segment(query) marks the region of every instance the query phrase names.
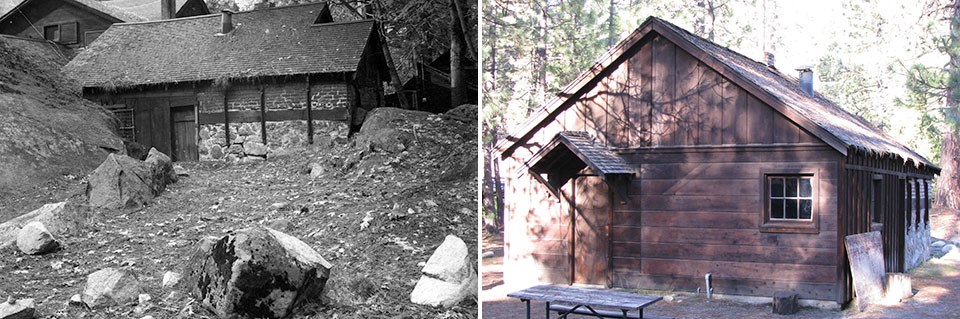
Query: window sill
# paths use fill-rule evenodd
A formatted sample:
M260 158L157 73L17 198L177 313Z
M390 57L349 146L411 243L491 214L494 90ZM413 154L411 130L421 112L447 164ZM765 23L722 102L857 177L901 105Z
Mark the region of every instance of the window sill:
M763 233L786 233L809 234L819 234L819 228L817 224L811 221L795 222L788 222L778 221L776 222L768 222L760 226L760 231Z

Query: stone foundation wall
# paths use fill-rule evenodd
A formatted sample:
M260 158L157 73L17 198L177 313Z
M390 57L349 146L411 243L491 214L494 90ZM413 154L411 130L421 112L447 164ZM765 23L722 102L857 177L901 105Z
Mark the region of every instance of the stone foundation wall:
M200 160L252 161L261 160L271 155L282 154L301 149L309 144L307 120L291 120L265 122L267 143L263 144L260 122L236 123L229 123L229 146L225 140L224 124L200 124L198 152ZM307 82L271 83L264 86L263 95L266 111L287 110L305 110L306 104ZM323 82L310 84L312 109L323 110L351 107L354 96L352 88L345 82ZM260 111L260 85L250 84L235 84L227 91L227 106L230 111ZM349 134L349 123L344 121L313 120L314 144L325 145L339 138L347 138ZM223 88L207 87L197 93L200 113L218 113L222 115L224 99ZM265 149L264 155L259 154Z
M907 219L907 226L905 231L904 264L905 269L908 271L918 266L930 258L931 232L929 221L924 219L924 213L928 204L927 199L922 191L917 192L917 184L911 181L909 190L912 195L911 200L911 204L912 210ZM923 188L921 184L919 188ZM926 183L925 181L920 183ZM920 200L917 200L918 196Z

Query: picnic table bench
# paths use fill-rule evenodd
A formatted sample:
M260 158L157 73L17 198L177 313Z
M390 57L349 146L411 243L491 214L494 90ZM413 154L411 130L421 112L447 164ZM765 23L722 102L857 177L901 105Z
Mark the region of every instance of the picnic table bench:
M600 318L623 318L627 319L644 318L643 312L644 308L662 299L662 297L645 295L622 291L562 286L540 285L507 294L508 297L517 298L526 303L526 318L530 319L530 301L541 301L546 303L546 318L549 319L551 310L557 312L561 319L565 318L570 314L579 314L593 316ZM606 308L615 310L594 309L596 308Z

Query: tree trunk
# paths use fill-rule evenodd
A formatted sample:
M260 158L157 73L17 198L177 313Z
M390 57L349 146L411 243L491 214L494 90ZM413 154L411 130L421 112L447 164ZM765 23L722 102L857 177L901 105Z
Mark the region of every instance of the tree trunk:
M463 67L461 61L463 50L461 41L462 41L464 31L458 19L456 0L451 0L450 6L451 14L451 18L449 24L450 32L450 77L451 93L450 98L451 108L458 106L464 103L465 89L465 79L463 75Z
M616 43L618 39L618 34L616 26L616 11L615 0L610 0L609 3L608 33L607 46L608 49L613 47Z
M941 160L940 165L942 169L940 176L936 180L936 193L935 204L939 206L954 209L960 208L960 180L957 175L960 170L960 151L957 144L958 139L955 133L949 132L942 135Z
M547 39L548 21L549 17L548 12L548 3L543 2L537 28L538 34L538 41L535 50L533 68L536 75L534 83L535 97L535 101L534 105L529 105L534 108L538 108L546 103L546 78L547 56Z
M960 209L960 169L960 149L957 126L960 104L960 87L955 86L960 82L960 0L956 0L951 5L950 36L946 51L950 59L947 70L949 78L946 95L946 103L945 118L949 125L942 137L941 154L941 174L936 180L936 194L935 203L942 207L953 209Z
M382 22L385 16L383 12L383 5L378 0L370 5L374 5L374 10L376 10L377 29L380 41L381 48L383 52L385 61L391 81L391 84L394 88L401 108L406 109L410 108L402 93L402 83L395 64L392 57L388 43L389 43Z
M458 20L460 24L460 27L463 40L467 50L466 51L470 58L472 58L474 61L478 61L477 56L477 51L474 45L477 42L473 40L471 32L469 32L468 24L466 18L466 9L469 5L462 4L460 0L452 0L455 6L456 11Z

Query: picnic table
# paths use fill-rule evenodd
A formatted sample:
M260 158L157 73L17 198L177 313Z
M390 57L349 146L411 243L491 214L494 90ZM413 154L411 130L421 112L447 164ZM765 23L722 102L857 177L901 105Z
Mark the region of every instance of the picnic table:
M530 301L541 301L546 303L546 318L550 318L550 311L557 311L561 319L570 314L581 314L593 316L600 318L643 318L643 309L663 298L659 296L652 296L622 291L564 286L540 285L507 294L508 297L517 298L526 303L526 318L530 319ZM619 310L619 312L613 311L593 308L607 308ZM636 311L638 316L633 316L632 311Z

